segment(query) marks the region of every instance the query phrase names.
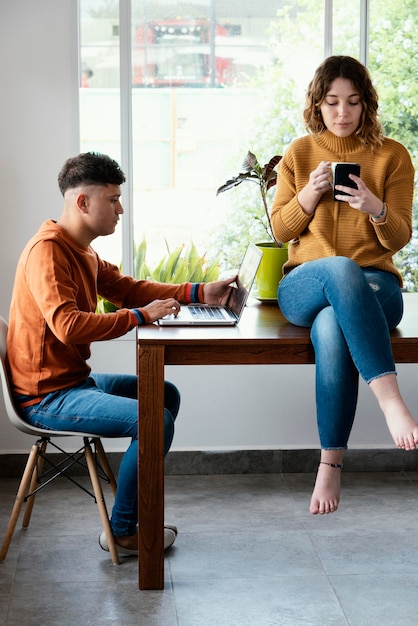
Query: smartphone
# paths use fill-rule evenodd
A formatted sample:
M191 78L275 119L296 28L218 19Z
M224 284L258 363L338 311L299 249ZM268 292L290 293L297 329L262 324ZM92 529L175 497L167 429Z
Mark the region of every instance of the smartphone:
M336 200L335 196L344 192L335 189L335 185L341 185L352 188L357 189L357 186L354 181L349 178L349 174L353 174L360 177L360 165L356 163L336 162L331 164L333 183L334 200Z

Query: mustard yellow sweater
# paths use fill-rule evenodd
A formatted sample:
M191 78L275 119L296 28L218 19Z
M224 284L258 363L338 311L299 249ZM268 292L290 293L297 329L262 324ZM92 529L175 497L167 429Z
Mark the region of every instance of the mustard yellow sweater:
M307 261L330 256L349 256L362 267L371 267L395 273L402 285L400 274L393 264L392 255L408 244L412 233L412 208L414 177L414 170L409 153L402 144L385 137L382 148L373 153L367 147L363 147L354 135L347 138L340 138L327 131L319 136L306 135L292 142L280 163L278 171L278 182L271 212L272 225L276 238L284 242L289 242L289 259L284 268L284 273ZM306 215L297 201L297 194L308 182L310 173L315 170L320 161L360 163L361 177L371 192L388 204L387 214L384 223L375 224L366 213L356 210L344 202L333 201L332 188L322 196L313 215Z

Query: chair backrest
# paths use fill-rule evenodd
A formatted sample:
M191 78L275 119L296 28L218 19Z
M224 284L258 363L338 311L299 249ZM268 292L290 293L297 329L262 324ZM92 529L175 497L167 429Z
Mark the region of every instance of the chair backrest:
M8 325L5 319L0 316L0 378L4 403L7 415L11 423L19 430L27 434L34 435L38 437L43 436L51 437L55 436L62 437L74 436L87 437L94 437L99 438L99 435L92 433L77 432L69 431L44 429L39 427L33 426L22 419L18 413L14 405L8 373L6 366L6 357L7 341Z
M0 355L3 362L4 360L6 355L7 339L8 325L4 318L0 316Z
M21 431L32 435L37 434L40 432L28 424L19 416L15 408L13 401L6 364L6 357L7 339L8 325L5 319L0 316L0 376L3 395L4 403L8 417L12 424Z

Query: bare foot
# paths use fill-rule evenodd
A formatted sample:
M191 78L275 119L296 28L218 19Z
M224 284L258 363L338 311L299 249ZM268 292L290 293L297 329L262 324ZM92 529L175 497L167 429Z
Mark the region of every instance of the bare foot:
M312 496L310 506L310 512L315 515L318 514L322 515L335 512L338 508L340 496L341 482L341 468L330 466L324 463L319 464L315 485Z
M415 450L418 443L418 425L411 415L406 411L401 414L398 412L393 412L388 415L387 411L385 415L387 424L392 437L398 448L408 451Z
M397 447L406 451L415 450L418 443L418 424L413 418L402 398L398 386L397 379L395 374L388 374L383 376L376 378L370 382L370 387L377 399L384 415L390 432Z

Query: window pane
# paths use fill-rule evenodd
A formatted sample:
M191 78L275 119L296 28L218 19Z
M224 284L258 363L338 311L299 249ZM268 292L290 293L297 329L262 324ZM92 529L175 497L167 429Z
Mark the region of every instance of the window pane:
M262 214L259 192L254 185L246 184L216 196L216 189L239 172L244 157L249 149L257 155L261 164L283 151L291 140L304 132L302 117L305 89L323 55L325 3L314 0L300 0L297 4L289 0L196 0L186 3L174 1L138 0L132 2L133 168L133 210L135 243L147 238L150 264L157 262L166 251L165 240L172 249L181 243L194 242L202 254L214 255L223 250L225 266L236 264L248 239L261 240L265 233L253 213ZM370 0L370 19L369 66L380 97L380 110L385 133L406 144L418 169L418 105L416 59L418 55L418 32L415 27L418 8L414 0ZM80 96L81 150L100 150L120 161L119 0L80 0ZM360 0L349 3L333 0L333 54L348 54L359 57L360 43ZM415 223L413 241L399 256L409 289L416 289L418 270L416 262L418 208L414 202ZM121 260L121 233L119 228L116 235L95 242L99 253L118 264Z
M119 13L118 2L103 5L95 0L80 0L80 88L79 92L80 110L80 143L81 151L96 151L105 153L120 162L120 114L119 65ZM98 253L109 261L120 264L122 255L122 235L120 227L111 237L98 238L93 245Z
M263 0L256 2L221 0L187 3L187 11L181 12L182 3L138 2L133 17L133 77L134 199L134 234L137 245L145 236L150 266L157 263L166 252L166 240L171 249L194 242L201 254L207 253L212 259L222 250L224 266L236 265L249 238L260 241L265 238L264 230L253 216L255 206L262 210L258 189L242 187L217 196L216 191L228 178L239 173L242 162L248 150L254 151L263 163L282 150L291 139L302 132L302 112L304 91L313 71L322 58L323 32L323 8L313 1L295 9L294 3Z
M349 55L359 59L360 55L360 0L351 0L349 4L343 0L333 0L333 34L332 38L333 44L333 54L338 55Z
M418 80L417 62L418 52L418 31L416 27L418 15L418 6L415 0L408 0L403 3L399 0L389 3L384 0L371 0L370 31L369 64L370 70L379 95L379 111L385 134L403 143L411 154L416 172L418 169ZM417 201L418 179L416 174L415 181L414 226L412 240L396 257L397 264L403 274L405 286L410 291L418 291L418 267L417 260L418 238L418 210Z

